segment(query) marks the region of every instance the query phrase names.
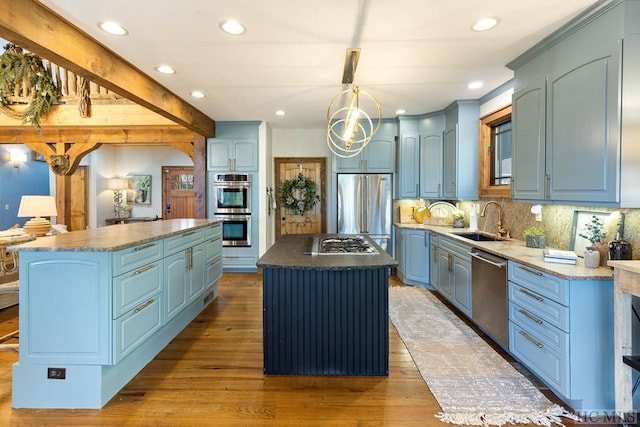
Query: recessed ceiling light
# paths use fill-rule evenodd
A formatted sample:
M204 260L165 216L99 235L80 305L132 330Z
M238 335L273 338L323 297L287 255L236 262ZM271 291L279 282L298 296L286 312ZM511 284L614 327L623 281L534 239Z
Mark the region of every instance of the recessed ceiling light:
M482 18L477 21L472 27L474 31L485 31L490 29L494 27L498 24L498 18L490 17L486 18Z
M171 66L167 65L160 65L156 67L156 69L157 71L164 74L175 74L176 72Z
M394 112L399 115L407 113L406 112L406 110L404 109L398 109Z
M220 23L220 28L225 32L232 35L239 35L243 34L246 30L246 28L236 20L230 19Z
M99 24L99 27L106 32L107 32L113 35L119 35L117 36L127 35L128 31L123 27L117 23L113 21L106 21Z
M468 86L469 89L478 89L482 87L483 86L483 82L479 81L475 81L468 84Z
M282 116L286 115L286 112L283 110L278 110L274 113L278 116Z
M190 93L191 96L195 98L204 98L206 96L203 92L195 90Z

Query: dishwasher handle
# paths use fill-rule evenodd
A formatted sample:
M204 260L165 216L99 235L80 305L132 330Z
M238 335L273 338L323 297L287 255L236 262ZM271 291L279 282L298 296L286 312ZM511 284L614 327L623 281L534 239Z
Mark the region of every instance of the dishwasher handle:
M490 264L496 267L501 268L505 268L507 264L506 261L502 262L497 262L489 259L481 255L481 254L482 253L469 251L468 254L474 258Z

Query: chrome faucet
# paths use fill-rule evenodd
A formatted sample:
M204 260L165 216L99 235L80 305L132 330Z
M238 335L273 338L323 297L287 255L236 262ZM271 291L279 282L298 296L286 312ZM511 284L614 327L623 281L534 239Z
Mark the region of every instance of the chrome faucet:
M483 208L480 214L481 217L485 217L487 207L491 204L495 205L498 211L497 228L497 235L501 237L510 238L510 233L508 229L502 226L502 206L498 202L494 201L488 201Z

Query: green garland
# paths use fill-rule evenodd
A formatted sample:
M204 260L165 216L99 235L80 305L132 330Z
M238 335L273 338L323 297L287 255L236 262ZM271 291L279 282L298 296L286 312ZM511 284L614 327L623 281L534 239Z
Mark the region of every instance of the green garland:
M298 215L301 215L313 208L320 199L316 192L316 184L310 179L300 173L295 177L283 182L280 189L280 202L282 207Z
M22 85L26 79L26 84L29 89L35 89L35 94L22 114L23 123L30 123L40 130L40 122L42 117L47 114L51 107L57 100L57 91L52 76L44 66L41 59L37 55L23 51L23 49L13 44L4 45L5 51L0 57L0 105L3 111L7 111L9 102L5 97L12 94L16 84Z

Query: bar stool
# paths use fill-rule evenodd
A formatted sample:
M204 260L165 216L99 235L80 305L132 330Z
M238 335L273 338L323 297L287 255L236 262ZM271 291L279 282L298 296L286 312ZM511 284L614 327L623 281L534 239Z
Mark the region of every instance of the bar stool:
M13 351L17 353L19 350L19 344L6 344L5 342L18 337L19 333L19 329L15 331L0 337L0 351ZM19 293L19 279L14 281L0 284L0 293Z

